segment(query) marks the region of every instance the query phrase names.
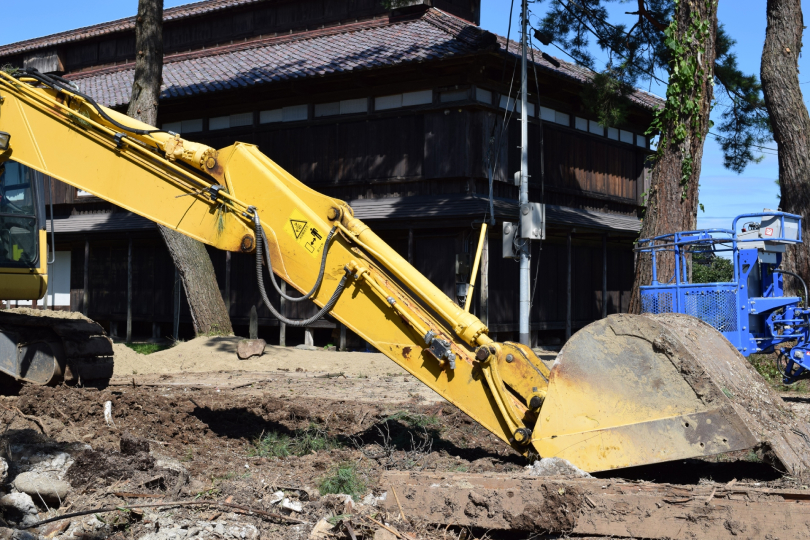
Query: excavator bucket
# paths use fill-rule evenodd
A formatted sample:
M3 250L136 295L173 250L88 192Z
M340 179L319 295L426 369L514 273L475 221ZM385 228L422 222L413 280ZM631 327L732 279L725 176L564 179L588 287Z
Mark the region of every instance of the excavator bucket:
M575 334L563 348L551 370L547 395L535 427L532 442L542 457L562 457L583 469L592 472L724 453L754 448L790 474L807 469L810 464L810 427L793 414L744 357L715 329L698 319L686 315L669 313L657 315L614 315L590 325Z

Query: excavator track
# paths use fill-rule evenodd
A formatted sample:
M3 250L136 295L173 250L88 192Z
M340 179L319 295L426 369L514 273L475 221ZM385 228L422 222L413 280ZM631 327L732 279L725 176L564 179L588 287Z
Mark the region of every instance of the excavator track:
M25 308L0 310L0 371L18 381L41 385L54 385L62 383L93 386L106 385L113 373L113 351L112 342L99 324L77 313L58 312Z

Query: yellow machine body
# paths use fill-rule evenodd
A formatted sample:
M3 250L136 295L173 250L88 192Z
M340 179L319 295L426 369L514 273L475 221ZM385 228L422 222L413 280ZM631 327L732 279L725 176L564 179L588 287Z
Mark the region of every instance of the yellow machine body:
M483 323L454 302L354 216L348 204L315 192L297 180L254 147L240 142L218 151L164 132L145 134L124 133L108 119L132 128L154 129L103 107L106 119L91 102L65 89L44 88L24 76L15 78L0 72L0 131L11 134L10 148L0 156L57 179L217 248L244 253L254 252L257 240L251 212L254 207L261 217L275 274L299 291L308 291L317 280L323 250L327 251L324 281L311 299L319 306L325 305L348 270L349 284L331 311L332 316L524 455L536 451L543 457L560 455L589 472L741 449L752 445L746 437L726 438L726 442L702 447L685 431L649 421L713 413L714 428L706 436L732 428L703 402L679 397L685 382L667 389L648 384L650 380L679 381L673 363L665 357L643 356L643 378L624 363L633 350L617 350L595 371L586 354L578 359L569 354L551 370L527 347L513 343L494 343ZM26 271L1 268L0 298L41 296L45 290L45 241L41 238L39 266ZM333 226L337 232L329 246L324 241ZM599 405L609 395L610 402Z

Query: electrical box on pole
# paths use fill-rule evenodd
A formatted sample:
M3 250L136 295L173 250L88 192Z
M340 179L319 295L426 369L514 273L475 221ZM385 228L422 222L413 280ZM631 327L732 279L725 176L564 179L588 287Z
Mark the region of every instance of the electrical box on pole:
M520 206L520 238L528 240L544 240L546 231L545 224L545 204L539 203L527 203Z

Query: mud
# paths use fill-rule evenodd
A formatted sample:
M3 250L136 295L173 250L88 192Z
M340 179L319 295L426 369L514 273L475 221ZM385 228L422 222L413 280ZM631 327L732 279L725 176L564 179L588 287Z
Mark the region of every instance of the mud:
M541 487L541 499L537 502L529 502L521 513L517 515L506 514L506 520L513 529L524 531L567 533L573 531L577 523L578 511L584 502L584 494L578 489L551 482Z
M155 472L155 458L147 453L141 452L134 455L123 455L117 452L103 452L87 450L77 456L74 462L68 470L66 477L73 487L83 487L92 482L98 485L105 485L109 482L125 480Z

